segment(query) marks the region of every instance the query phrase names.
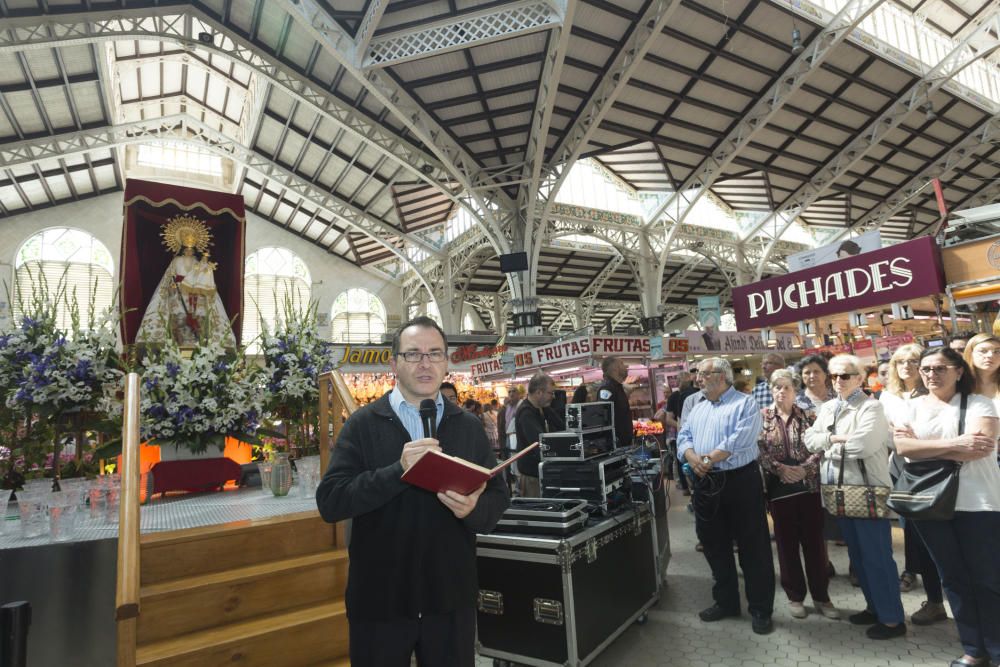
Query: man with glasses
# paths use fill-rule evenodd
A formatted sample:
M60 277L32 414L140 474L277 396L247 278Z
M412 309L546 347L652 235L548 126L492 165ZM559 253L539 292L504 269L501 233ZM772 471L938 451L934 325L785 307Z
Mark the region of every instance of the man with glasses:
M555 393L555 386L552 378L542 372L538 372L530 379L526 398L518 408L515 418L518 451L523 449L539 441L539 434L561 430L563 423L550 407ZM519 477L519 496L536 498L541 497L538 473L540 458L539 447L516 461Z
M332 454L331 463L315 495L321 516L330 523L353 518L346 602L350 631L350 659L355 667L408 667L414 653L419 664L473 667L477 584L475 534L491 531L510 502L506 486L499 475L467 496L453 492L435 494L403 482L400 476L428 450L442 451L491 469L496 462L482 423L474 416L442 398L439 388L447 370L447 342L445 334L433 319L419 317L404 324L393 336L390 365L396 376L396 387L378 400L357 410L345 423ZM419 407L427 398L434 402L437 438L425 437Z
M713 622L741 615L739 584L732 548L734 539L738 545L740 566L743 571L753 632L765 635L773 630L772 615L775 590L775 578L760 471L757 461L759 433L762 427L762 416L753 398L732 388L733 374L729 361L719 358L710 358L699 363L698 376L702 382L703 399L694 406L682 426L678 438L678 458L687 462L697 477L694 494L697 533L713 575L713 605L698 614L703 622Z

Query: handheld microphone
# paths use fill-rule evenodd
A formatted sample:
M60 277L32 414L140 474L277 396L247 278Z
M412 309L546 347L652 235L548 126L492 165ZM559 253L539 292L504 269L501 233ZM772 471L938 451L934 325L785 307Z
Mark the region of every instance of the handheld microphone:
M437 438L437 412L435 400L427 398L421 401L419 412L423 427L423 433L425 438Z

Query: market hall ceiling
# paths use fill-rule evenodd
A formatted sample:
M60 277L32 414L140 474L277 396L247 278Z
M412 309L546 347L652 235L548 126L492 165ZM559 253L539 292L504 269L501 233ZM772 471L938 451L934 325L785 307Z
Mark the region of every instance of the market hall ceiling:
M992 202L1000 173L994 140L1000 96L996 59L998 12L994 2L855 0L849 2L524 0L509 3L444 0L215 0L204 2L0 0L0 215L6 217L121 190L125 173L141 173L136 146L167 141L199 147L231 160L218 183L241 193L256 214L354 264L406 281L434 278L447 253L481 254L460 288L471 294L504 288L495 250L516 247L517 233L500 209L520 211L540 240L537 294L547 298L546 324L571 325L558 300L589 297L595 317L615 327L632 326L639 297L630 255L636 236L648 233L669 247L662 286L669 303L689 307L698 295L723 293L737 274L729 258L768 258L761 275L783 270L782 247L769 247L790 223L839 234L878 227L887 239L902 240L926 233L940 217L929 179L939 177L950 209ZM661 197L649 218L556 215L547 194L576 160L593 157L628 189ZM725 237L709 234L693 249L687 199L700 192L743 216L744 226ZM915 16L924 28L926 65L890 46L880 37ZM455 238L445 235L448 221L463 213L481 221ZM594 243L559 242L573 229Z

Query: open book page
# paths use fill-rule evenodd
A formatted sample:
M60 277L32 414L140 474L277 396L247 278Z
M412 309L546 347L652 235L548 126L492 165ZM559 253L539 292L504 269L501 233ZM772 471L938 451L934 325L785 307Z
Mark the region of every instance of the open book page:
M402 476L403 481L433 492L455 491L464 495L470 494L482 484L538 445L536 442L491 470L460 458L432 450L425 452Z

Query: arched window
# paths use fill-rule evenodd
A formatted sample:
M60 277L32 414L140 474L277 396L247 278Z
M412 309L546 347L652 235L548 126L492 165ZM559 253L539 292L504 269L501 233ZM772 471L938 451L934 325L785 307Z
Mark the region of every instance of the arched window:
M260 350L258 338L264 323L272 332L288 306L303 312L308 306L311 295L311 276L301 257L286 249L277 247L264 247L248 256L245 263L244 292L243 342L250 354L257 354Z
M336 343L346 343L355 344L381 341L381 337L386 331L386 315L383 303L377 296L362 288L351 288L342 293L334 300L331 313L332 331L332 341Z
M18 250L15 259L15 287L13 313L15 319L19 319L29 307L34 297L43 297L51 304L59 295L59 301L55 304L56 326L67 332L72 326L70 303L75 303L78 309L80 326L85 327L113 306L114 288L113 275L114 267L110 252L97 238L81 230L58 227L44 230L28 238Z

